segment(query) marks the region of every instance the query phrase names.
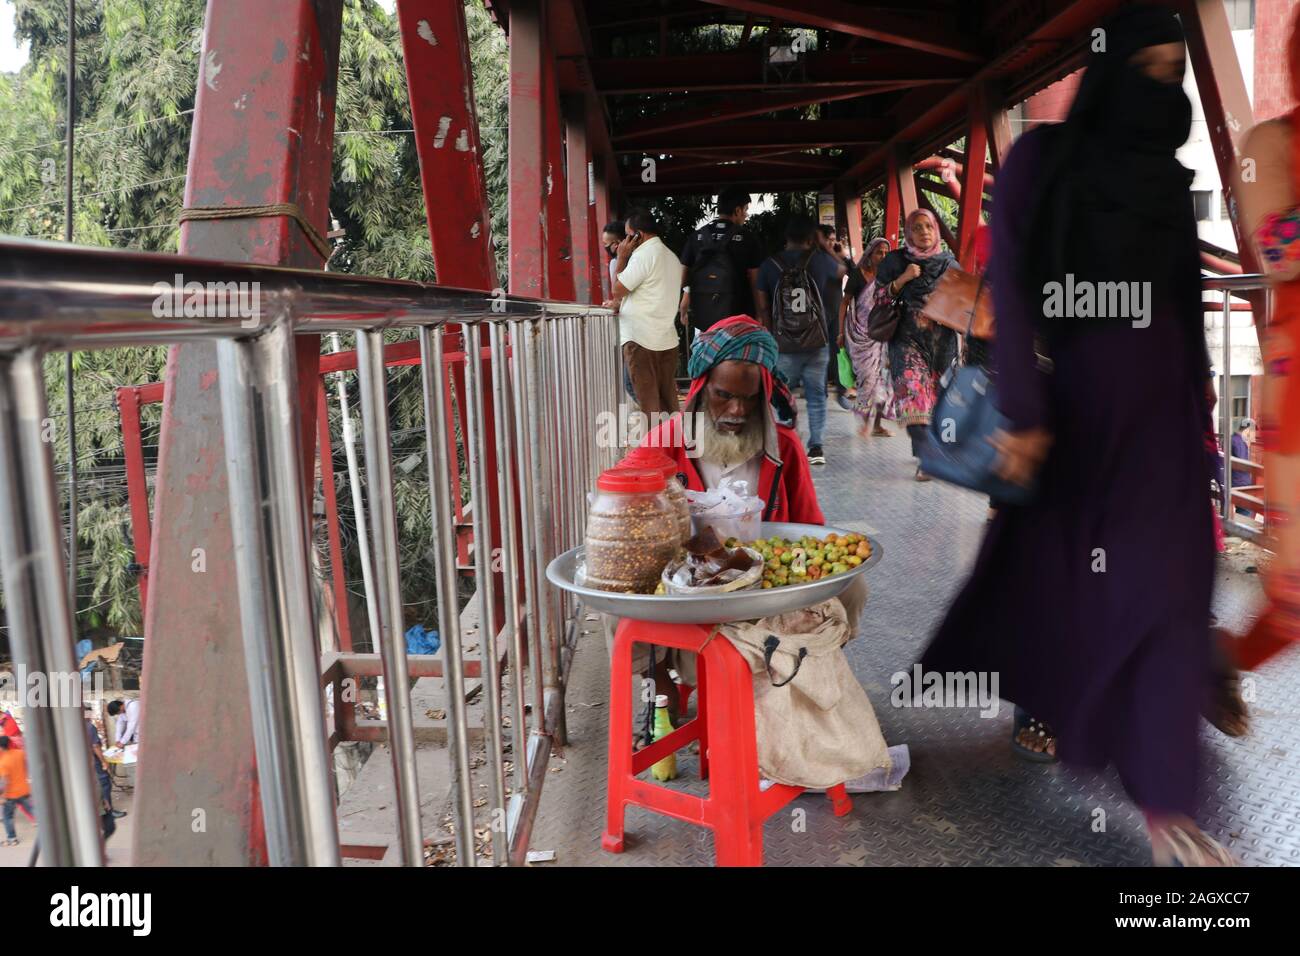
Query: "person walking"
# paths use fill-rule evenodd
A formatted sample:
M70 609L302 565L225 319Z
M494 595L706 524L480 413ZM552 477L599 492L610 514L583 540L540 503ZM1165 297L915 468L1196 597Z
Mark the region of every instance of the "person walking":
M732 315L755 315L755 288L758 272L764 257L758 240L742 228L748 217L751 196L743 187L731 186L722 190L718 197L716 218L693 233L687 240L681 254L683 295L679 307L682 327L692 327L696 334L707 330L715 323Z
M878 266L890 249L889 239L878 237L871 241L855 269L848 277L840 311L838 346L847 350L853 363L856 384L854 410L860 421L859 434L863 437L890 437L891 433L881 425L882 418L894 417L894 403L888 368L888 351L886 343L873 340L867 335L867 322L875 292L874 288Z
M0 735L0 784L3 788L4 803L2 815L6 838L3 845L15 847L19 843L14 825L14 809L22 809L29 818L33 817L30 783L28 777L24 750L13 746L9 736Z
M957 335L952 329L920 319L921 309L943 273L957 261L942 245L938 220L930 210L916 209L905 219L905 247L887 253L877 268L874 304L879 305L897 299L901 306L901 318L889 345L889 363L897 420L906 428L911 439L913 456L919 458L921 445L937 399L939 379L957 357ZM929 481L918 464L915 474L916 481Z
M831 257L817 254L814 222L806 217L793 217L787 225L785 248L765 261L759 272L757 296L760 323L775 335L780 349L777 372L792 389L802 382L809 420L808 459L811 465L826 465L823 436L826 415L828 342L826 335L825 308L822 292L830 282L837 281L838 267Z
M827 343L838 343L842 326L842 304L844 300L844 280L853 267L851 262L846 262L832 226L823 223L818 225L815 237L818 247L818 255L827 258L834 266L833 278L828 280L821 293L825 307ZM837 404L847 411L853 407L847 396L847 388L839 381L837 347L828 348L828 361L826 371L829 388L834 387Z
M1191 128L1191 106L1181 86L1185 67L1183 29L1170 9L1135 3L1104 22L1105 50L1094 49L1066 122L1029 131L1014 145L998 178L991 222L996 253L989 269L998 329L995 353L999 409L1010 424L993 437L1000 477L1036 489L1028 505L1001 504L987 530L973 571L921 659L924 671L999 673L1002 695L1052 727L1060 760L1090 769L1113 764L1129 796L1143 811L1156 865L1233 866L1231 854L1196 826L1199 716L1213 689L1209 621L1215 545L1206 495L1211 473L1203 448L1208 360L1202 324L1196 222L1188 190L1192 176L1174 157ZM1072 283L1120 282L1133 291L1129 307L1108 318L1064 318L1048 301L1068 275Z
M1273 558L1263 580L1268 606L1236 648L1237 666L1251 671L1300 639L1300 487L1300 361L1300 108L1298 104L1289 114L1257 125L1244 141L1241 155L1255 158L1255 175L1247 181L1238 174L1237 195L1241 197L1242 223L1249 232L1273 293L1273 310L1261 342L1265 381L1257 435L1263 452L1264 478L1269 513L1266 527ZM1300 105L1300 9L1293 19L1288 48L1292 98Z
M678 310L681 264L677 257L660 239L658 223L648 211L638 209L626 219L624 238L618 246L617 275L611 299L604 303L604 307L618 310L622 355L636 401L642 413L653 418L674 413L679 408L676 387L676 371L678 363L678 334L676 328Z

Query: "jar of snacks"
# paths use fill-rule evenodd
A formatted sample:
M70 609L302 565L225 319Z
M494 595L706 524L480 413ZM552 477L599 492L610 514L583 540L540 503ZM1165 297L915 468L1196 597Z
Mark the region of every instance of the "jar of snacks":
M685 488L678 476L677 462L658 448L638 447L630 451L616 468L649 468L661 471L664 476L666 484L665 491L675 511L683 545L691 538L693 532L689 504Z
M666 481L661 469L617 467L601 473L590 505L585 546L585 573L587 586L601 590L632 593L653 593L658 585L663 568L676 556L681 544L680 529L675 510L666 493Z

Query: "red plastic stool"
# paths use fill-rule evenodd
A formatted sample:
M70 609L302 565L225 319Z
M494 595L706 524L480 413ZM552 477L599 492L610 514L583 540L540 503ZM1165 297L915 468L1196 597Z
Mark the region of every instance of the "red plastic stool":
M624 820L627 804L634 804L714 831L716 863L721 866L762 866L762 822L804 791L802 787L778 784L761 791L756 745L752 673L743 656L711 626L667 624L622 619L616 632L611 663L607 803L607 823L601 846L612 853L624 850ZM635 752L628 743L633 711L632 645L636 643L676 648L697 653L697 716L664 738ZM638 779L635 775L698 738L700 742L700 776L711 781L706 799ZM842 783L827 790L837 817L850 812L852 803Z

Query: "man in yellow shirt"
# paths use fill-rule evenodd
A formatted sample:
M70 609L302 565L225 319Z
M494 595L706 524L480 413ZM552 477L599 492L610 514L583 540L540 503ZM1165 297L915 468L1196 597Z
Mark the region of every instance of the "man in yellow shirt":
M30 795L31 791L26 767L24 750L12 747L9 736L0 736L0 783L3 787L4 804L3 809L3 822L6 834L4 845L15 846L19 843L14 826L14 812L16 807L22 807L30 817L32 812Z

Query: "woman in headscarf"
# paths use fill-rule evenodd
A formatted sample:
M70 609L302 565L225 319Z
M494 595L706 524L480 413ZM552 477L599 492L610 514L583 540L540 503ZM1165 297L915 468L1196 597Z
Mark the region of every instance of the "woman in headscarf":
M856 400L854 410L860 421L859 435L864 436L890 437L891 433L881 425L882 418L893 418L893 398L888 371L887 343L874 341L867 336L867 321L875 296L875 281L878 266L890 249L889 239L879 237L872 240L852 273L848 277L841 305L839 347L847 349L853 364L856 382Z
M1196 224L1188 189L1192 175L1174 157L1190 131L1191 105L1183 91L1184 37L1170 10L1135 3L1105 22L1066 122L1029 131L1016 143L998 177L992 221L994 255L989 270L997 319L996 365L999 407L1010 425L994 437L1002 477L1027 486L1037 476L1036 494L1030 505L1002 505L988 528L975 568L922 659L927 672L997 672L1002 694L1053 728L1059 758L1091 769L1114 765L1127 792L1143 812L1157 865L1232 865L1232 856L1196 825L1199 718L1212 690L1209 620L1215 556L1211 516L1205 501L1211 473L1203 449L1208 358L1204 340ZM1056 310L1053 297L1068 285L1080 296L1103 282L1128 283L1129 305L1107 318L1067 318L1093 309Z
M1270 547L1274 556L1264 580L1269 606L1237 649L1237 665L1250 671L1300 638L1300 388L1300 105L1286 115L1257 125L1248 135L1240 154L1255 159L1253 178L1236 183L1243 219L1273 291L1273 310L1262 341L1265 375L1263 407L1257 436L1264 450L1264 476ZM1292 98L1300 104L1300 11L1296 13L1289 44Z
M906 427L912 442L913 455L919 458L920 445L937 398L939 380L957 354L957 336L954 330L918 319L921 308L941 276L957 260L942 246L938 220L929 210L917 209L905 220L903 248L888 253L877 268L874 305L901 298L902 315L895 334L888 344L889 366L897 420ZM918 465L915 477L918 481L929 481Z

